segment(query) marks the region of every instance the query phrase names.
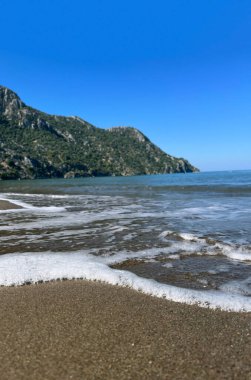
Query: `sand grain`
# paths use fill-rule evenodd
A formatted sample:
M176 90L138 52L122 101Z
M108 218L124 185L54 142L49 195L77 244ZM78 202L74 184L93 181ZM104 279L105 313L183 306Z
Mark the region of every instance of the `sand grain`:
M209 310L158 299L123 288L84 281L66 281L44 284L0 289L0 380L54 379L185 379L251 379L251 314L231 313Z

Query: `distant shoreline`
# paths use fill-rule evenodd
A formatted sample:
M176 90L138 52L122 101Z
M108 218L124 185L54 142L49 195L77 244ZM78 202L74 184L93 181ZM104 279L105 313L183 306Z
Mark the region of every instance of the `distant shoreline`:
M21 209L24 208L20 206L9 201L0 199L0 211L6 210L17 209Z
M211 173L206 171L203 172L198 169L199 170L193 171L182 172L162 173L158 173L144 174L146 173L138 174L120 175L108 174L100 175L102 174L94 175L69 176L45 177L29 177L21 178L23 177L7 178L0 178L0 182L13 181L24 181L45 180L77 180L81 179L108 178L122 178L139 177L158 176L169 175L185 175L190 174L207 173ZM250 171L248 170L228 170L224 171L218 171L221 172L244 171ZM211 171L212 173L215 171Z

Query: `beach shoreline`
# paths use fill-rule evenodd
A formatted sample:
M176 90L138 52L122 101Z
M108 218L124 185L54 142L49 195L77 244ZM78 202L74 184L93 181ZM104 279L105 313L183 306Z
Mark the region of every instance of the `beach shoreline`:
M15 209L22 209L22 207L16 204L9 201L0 199L0 211L10 210Z
M15 287L0 287L1 314L0 323L0 367L1 379L5 380L34 378L39 379L131 379L251 379L251 313L243 313L227 312L191 306L149 296L130 289L101 283L82 280L61 281Z

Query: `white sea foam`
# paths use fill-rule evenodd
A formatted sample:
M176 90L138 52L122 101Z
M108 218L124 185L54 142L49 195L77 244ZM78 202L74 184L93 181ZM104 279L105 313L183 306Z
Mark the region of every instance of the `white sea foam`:
M251 261L251 248L248 246L237 246L233 244L229 243L219 242L211 240L209 245L207 238L200 237L190 233L177 233L173 231L168 230L163 232L158 236L163 240L168 241L173 238L184 240L183 244L178 241L173 242L171 245L177 247L177 252L181 249L186 256L190 253L201 255L202 254L211 255L215 255L220 254L233 260L244 261Z
M129 241L134 239L134 238L138 235L134 233L130 233L124 236L123 237L124 242L125 241Z
M233 294L239 294L247 296L251 296L251 277L248 278L244 280L233 280L226 283L220 286L220 289L225 292L229 292Z
M251 311L251 298L240 295L227 293L222 291L202 291L187 289L159 283L153 280L145 279L138 276L130 272L112 269L108 266L104 259L87 254L78 252L74 253L61 253L45 252L42 253L11 254L0 256L0 285L8 286L13 285L20 285L28 282L35 283L41 281L47 281L66 278L68 279L79 278L90 280L96 280L137 290L153 296L166 298L166 299L189 304L197 304L202 307L219 308L224 310L239 311Z
M15 209L5 210L1 210L1 213L16 212L21 212L32 211L40 213L41 212L61 212L66 210L65 207L49 206L41 207L37 207L25 202L18 200L12 199L8 197L1 195L0 201L1 200L3 200L8 201L13 204L19 206L23 208L19 209Z
M162 267L168 268L172 268L173 266L173 264L169 262L167 263L162 264Z
M34 198L44 198L49 199L47 198L57 199L61 199L75 197L77 196L68 195L64 195L48 194L41 194L23 193L4 193L4 196L9 197L13 197L13 196L17 197Z
M216 243L218 244L215 244L215 247L220 249L221 250L223 255L229 257L230 259L242 261L251 261L251 252L250 248L242 247L234 247L233 245L229 245L220 243Z
M113 223L117 221L116 225L110 226L108 231L104 229L98 232L107 238L105 239L114 239L115 232L122 232L126 230L130 233L121 238L124 240L129 240L134 236L129 232L133 225L129 222L144 216L142 213L130 213L132 207L130 205L115 207L109 210L104 210L93 212L93 209L77 212L68 212L65 207L50 206L46 207L37 207L27 203L10 199L10 197L3 196L2 198L13 202L23 207L21 210L11 210L15 212L23 212L27 215L39 216L36 219L19 220L10 223L8 222L1 226L1 231L7 231L24 230L29 231L41 229L41 234L43 234L43 229L54 228L65 229L51 234L50 239L71 235L70 230L68 233L68 227L78 229L79 233L83 235L87 233L86 228L88 224L98 221L108 221L112 219ZM251 261L251 251L250 247L244 245L240 247L233 244L221 242L212 241L208 245L208 239L191 233L179 233L169 230L165 230L159 234L160 240L168 242L167 247L161 248L154 248L150 251L146 252L145 257L150 253L149 260L160 254L169 255L177 255L173 257L176 259L180 256L195 255L216 255L220 254L233 260L244 261ZM139 231L144 232L149 231L141 226ZM48 212L51 217L45 218L40 216L47 215ZM129 223L129 227L121 226L122 220L124 225ZM72 236L79 234L72 232Z
M102 221L102 222L111 220L115 221L115 220L119 221L123 220L124 224L126 219L130 220L134 220L138 218L144 218L144 214L138 213L130 213L130 207L128 206L123 208L122 206L117 208L113 208L109 211L95 210L95 212L90 210L77 212L72 213L67 211L65 207L58 207L54 206L44 207L37 207L30 205L25 204L25 208L19 210L15 210L15 212L28 212L36 214L47 215L47 213L50 213L50 218L37 220L29 222L22 223L22 229L26 230L42 228L59 227L72 226L70 227L91 223L98 221ZM21 225L17 224L7 225L2 228L2 230L8 230L19 229ZM24 202L19 202L22 203L24 206ZM5 213L7 211L2 211Z
M168 256L169 259L174 260L179 260L180 259L180 255L176 254L172 254Z
M193 234L189 233L180 233L179 236L184 240L191 241L195 241L204 242L205 240L206 239L202 239L198 237Z
M159 234L160 239L161 238L164 238L168 236L173 235L174 232L170 230L166 230L164 231Z
M124 261L133 259L140 260L150 260L161 254L168 254L170 249L166 248L150 248L148 249L142 250L134 252L132 251L121 251L112 255L110 253L104 257L103 256L103 261L108 265L112 265L124 262Z
M6 197L16 197L21 198L19 197L26 198L30 199L28 198L34 199L32 198L55 199L97 199L97 195L85 194L86 195L80 194L76 195L72 194L63 195L59 194L44 194L24 193L10 193L6 192L8 193L2 193L1 196ZM98 198L102 200L107 199L120 199L124 197L119 196L113 196L99 195Z
M222 255L232 260L245 261L251 261L251 250L250 243L240 245L223 240L225 235L215 234L221 241L214 240L196 233L175 231L176 223L171 219L173 212L163 207L158 213L158 207L154 208L151 203L137 204L132 204L125 197L118 197L87 195L65 195L21 194L4 194L2 198L23 207L19 210L3 211L7 215L1 215L0 230L5 231L11 231L11 240L10 233L2 235L1 242L10 246L25 244L25 248L16 248L28 252L42 248L44 242L48 248L48 242L53 241L56 248L55 241L73 241L71 251L85 247L89 247L85 251L70 253L58 253L48 252L5 255L0 257L0 284L7 285L50 280L61 278L84 278L92 280L98 280L130 287L158 297L164 297L175 301L193 304L199 303L204 307L221 308L227 310L244 311L251 311L250 285L249 280L239 281L233 281L223 285L220 291L199 291L162 284L152 280L141 278L129 272L112 269L108 266L123 262L129 259L142 260L146 262L151 262L163 257L167 259L178 260L183 256L194 255ZM85 236L97 236L97 246L93 247L92 243L83 244ZM214 275L230 269L226 267L219 267L208 270L209 274ZM130 243L121 245L116 243L129 241L135 238L136 245ZM161 265L170 269L173 264L169 262ZM186 227L189 232L199 229ZM37 246L31 245L31 241L36 241ZM194 214L200 210L190 209ZM12 212L21 214L12 216ZM202 285L207 285L202 278ZM145 246L152 248L140 249ZM168 229L162 232L166 228L174 229L173 231ZM182 216L182 209L178 216ZM185 209L186 214L190 210ZM135 248L135 252L130 249Z

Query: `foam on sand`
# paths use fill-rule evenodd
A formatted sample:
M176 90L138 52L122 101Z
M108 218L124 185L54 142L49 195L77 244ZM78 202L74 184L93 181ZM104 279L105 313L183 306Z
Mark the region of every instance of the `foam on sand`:
M20 212L24 213L28 211L34 212L34 213L38 214L42 214L46 215L48 213L57 213L65 211L65 208L63 207L50 206L40 207L29 206L24 206L23 202L19 202L18 204L15 200L15 203L11 202L14 206L15 207L3 209L0 208L0 213L9 213Z
M202 307L219 308L223 310L240 312L241 311L251 312L251 298L238 294L233 294L222 291L202 291L187 289L159 283L153 280L142 278L130 272L110 268L107 264L105 258L97 257L83 252L61 253L45 252L43 253L7 254L0 257L0 285L6 286L17 285L21 285L27 283L35 283L41 281L48 281L60 279L68 279L81 278L89 280L96 280L137 290L153 296L166 298L166 299L189 304L196 304Z
M23 208L19 205L17 205L17 204L4 199L0 199L0 211L13 210L20 209Z
M14 200L2 195L1 194L0 202L0 211L1 213L12 212L24 212L28 211L41 212L58 212L65 211L65 207L50 206L40 207L36 207L28 203L18 200ZM6 205L9 207L4 207L4 205ZM1 207L2 203L3 207Z

